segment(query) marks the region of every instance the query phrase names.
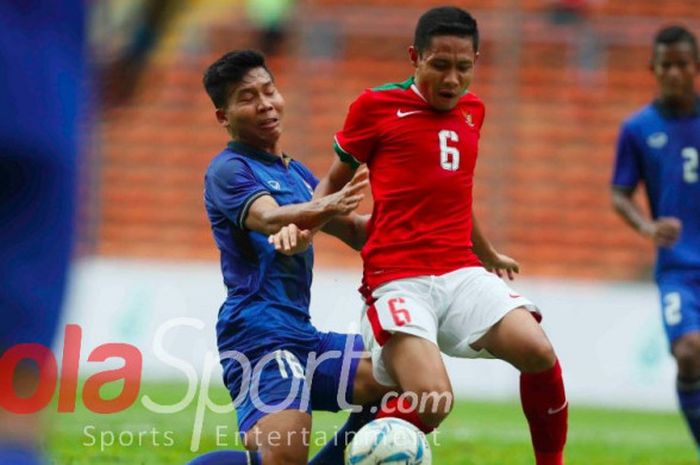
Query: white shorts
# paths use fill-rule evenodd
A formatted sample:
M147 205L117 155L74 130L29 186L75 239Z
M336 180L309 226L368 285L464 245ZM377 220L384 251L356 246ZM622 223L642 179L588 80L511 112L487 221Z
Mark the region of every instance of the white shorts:
M485 350L476 351L470 345L478 340L510 311L519 307L524 307L533 312L539 320L539 311L533 303L509 287L502 279L480 267L467 267L439 276L421 276L391 281L380 286L373 292L374 304L364 308L362 319L362 332L365 344L372 357L374 375L378 382L388 386L396 384L387 372L381 356L382 346L394 331L419 336L436 344L445 355L466 358L494 358Z

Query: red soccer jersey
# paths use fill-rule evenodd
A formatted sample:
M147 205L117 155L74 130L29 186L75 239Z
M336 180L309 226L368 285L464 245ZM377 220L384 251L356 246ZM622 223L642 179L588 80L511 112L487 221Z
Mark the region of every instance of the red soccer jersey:
M336 134L335 151L344 161L366 163L370 170L370 180L374 203L372 217L368 227L368 239L362 250L365 285L372 289L387 281L414 276L443 274L462 267L481 265L472 248L472 189L479 137L485 111L482 101L471 93L464 95L455 108L448 112L435 111L420 94L412 78L402 83L387 85L365 91L351 104L343 129Z

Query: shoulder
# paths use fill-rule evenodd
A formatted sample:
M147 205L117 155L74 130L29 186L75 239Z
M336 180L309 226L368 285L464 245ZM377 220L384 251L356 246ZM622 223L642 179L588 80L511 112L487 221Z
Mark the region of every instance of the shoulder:
M485 117L485 106L482 100L476 95L468 91L459 101L458 105L459 111L467 117L469 122L473 121L477 125L478 129L482 127Z
M481 99L475 94L471 92L468 92L460 99L459 104L466 107L483 112L485 111L485 105Z
M253 171L245 157L226 148L214 157L211 161L207 169L205 177L227 178L241 174L246 175L252 175Z
M482 100L475 94L468 92L460 99L458 104L461 111L464 113L473 115L478 124L480 128L483 123L485 116L485 106Z
M641 128L657 117L658 113L653 104L648 104L629 115L622 121L621 126L623 130L632 131Z
M350 105L348 110L346 122L346 130L348 127L355 128L367 128L374 125L383 118L389 106L385 97L384 92L371 89L365 89Z
M411 86L414 81L410 78L402 82L382 84L371 88L367 88L356 98L354 103L368 108L381 106L384 102L398 98L400 98L410 92Z
M359 109L363 111L371 110L376 107L380 100L378 93L379 92L367 87L352 103L351 106L352 109Z
M367 90L379 93L384 92L390 93L391 92L405 92L409 90L414 83L414 79L411 77L401 82L385 83Z

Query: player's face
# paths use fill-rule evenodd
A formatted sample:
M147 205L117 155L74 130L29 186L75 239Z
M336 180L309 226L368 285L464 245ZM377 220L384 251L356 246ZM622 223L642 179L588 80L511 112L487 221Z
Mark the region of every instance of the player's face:
M669 44L657 44L651 66L659 85L662 99L669 101L674 101L694 97L694 79L698 72L698 63L691 44L684 42Z
M274 84L271 76L264 68L260 67L250 70L239 83L230 89L226 108L217 109L217 118L220 124L225 127L234 139L259 149L273 153L277 153L277 144L282 132L282 117L284 109L284 100Z
M474 76L474 70L478 55L474 49L472 38L446 35L433 37L429 45L420 54L413 46L409 48L409 56L415 68L415 82L421 93L432 107L441 111L448 111L455 107L468 88Z

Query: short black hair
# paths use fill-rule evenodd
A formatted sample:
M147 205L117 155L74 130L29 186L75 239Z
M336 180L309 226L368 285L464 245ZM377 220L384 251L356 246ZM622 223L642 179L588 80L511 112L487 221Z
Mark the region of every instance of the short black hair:
M654 59L656 52L657 45L669 45L684 42L690 44L692 48L695 60L700 62L700 58L698 51L697 41L695 35L685 28L681 26L673 25L674 26L669 26L662 29L657 33L654 39L654 49L652 57Z
M414 47L420 52L424 51L430 44L432 37L444 35L453 35L461 37L472 37L474 50L477 53L479 46L479 36L477 22L468 12L457 7L446 6L444 7L437 7L429 10L420 17L416 26L414 38Z
M206 91L216 108L222 108L226 106L229 91L231 86L239 83L250 70L255 68L262 67L273 77L266 64L264 55L259 51L247 49L249 50L236 50L228 52L208 67L203 76L203 84Z

